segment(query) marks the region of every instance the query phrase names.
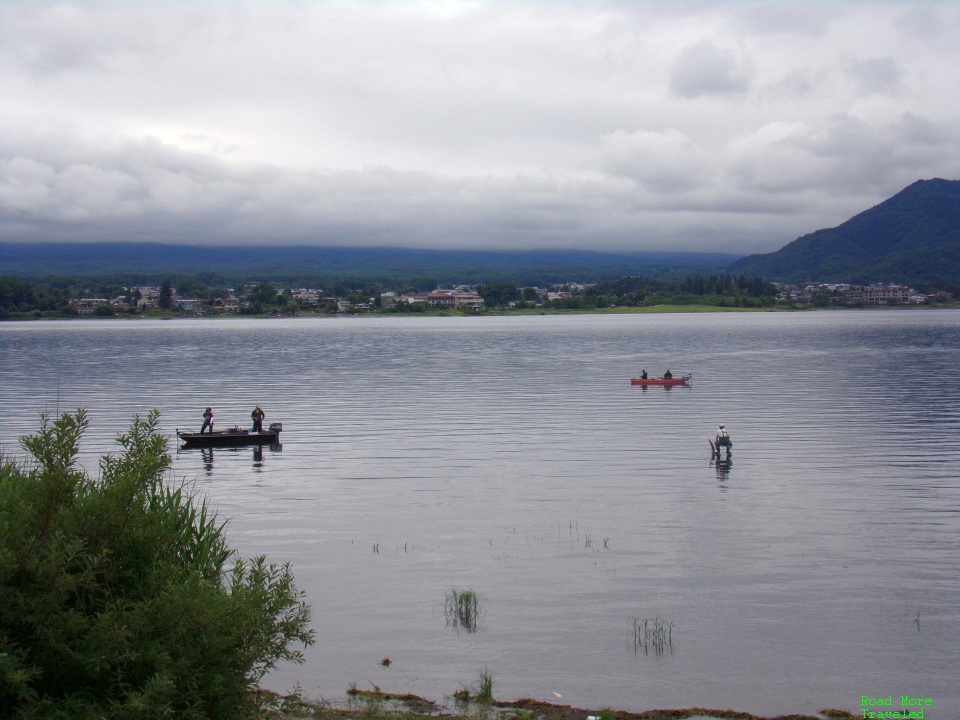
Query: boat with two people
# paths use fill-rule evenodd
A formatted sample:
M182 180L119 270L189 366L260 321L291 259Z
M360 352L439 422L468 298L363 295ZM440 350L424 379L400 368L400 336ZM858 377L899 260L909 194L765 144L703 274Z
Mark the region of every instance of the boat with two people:
M631 379L631 385L650 386L671 386L688 385L692 378L692 373L677 375L672 374L670 370L666 371L662 377L648 377L646 370L643 370L640 377L635 377Z
M199 432L183 432L176 430L177 435L183 443L183 448L200 447L229 447L259 445L279 445L279 437L282 430L282 423L270 423L268 430L263 430L263 421L266 415L260 405L256 405L251 415L252 428L248 430L235 426L226 430L215 431L213 411L211 407L207 407L203 415L203 423Z
M270 423L268 429L259 431L253 431L236 427L225 430L206 432L182 432L177 429L177 435L182 442L184 448L205 447L231 447L257 445L276 445L280 443L280 434L283 428L282 423Z

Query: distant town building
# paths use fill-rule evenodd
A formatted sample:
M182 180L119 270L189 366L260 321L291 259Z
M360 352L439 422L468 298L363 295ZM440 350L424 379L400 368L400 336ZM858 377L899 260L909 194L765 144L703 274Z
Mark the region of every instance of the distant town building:
M903 285L870 285L849 290L846 295L848 304L882 305L907 303L911 301L911 294L917 294L913 289Z
M110 301L104 298L83 298L71 301L71 303L75 308L79 314L93 314L98 307L108 305Z
M292 298L305 302L310 305L316 305L319 303L321 296L321 291L314 289L298 289L300 290L291 291Z
M430 293L424 292L406 292L401 295L401 299L407 303L422 302L427 302L429 298Z

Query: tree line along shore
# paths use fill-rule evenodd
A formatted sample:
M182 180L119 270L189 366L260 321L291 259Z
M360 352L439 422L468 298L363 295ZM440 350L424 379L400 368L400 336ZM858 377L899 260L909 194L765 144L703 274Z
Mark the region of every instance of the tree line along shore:
M89 317L256 316L291 316L378 313L394 314L593 311L632 312L636 311L785 310L834 307L955 305L960 283L910 287L898 284L862 286L832 283L777 284L760 279L726 275L658 277L631 276L591 283L566 282L544 287L522 287L506 280L470 286L437 287L421 279L418 284L388 287L381 283L340 281L329 287L296 287L273 282L248 281L231 283L202 275L161 280L157 285L94 281L85 278L37 282L16 277L0 276L0 319L15 320Z

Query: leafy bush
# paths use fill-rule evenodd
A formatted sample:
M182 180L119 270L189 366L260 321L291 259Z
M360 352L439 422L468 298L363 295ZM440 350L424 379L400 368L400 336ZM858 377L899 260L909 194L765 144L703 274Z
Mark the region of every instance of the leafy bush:
M158 433L159 413L152 411L145 420L136 415L127 434L118 437L123 453L101 457L99 478L91 478L77 465L76 456L87 419L83 410L63 415L52 423L42 414L40 432L20 440L33 459L27 464L0 457L0 708L12 719L165 718L237 720L255 709L254 690L264 674L281 661L302 661L302 654L290 648L293 643L313 644L313 631L308 628L309 612L288 565L269 565L263 557L242 561L226 545L223 522L184 487L162 482L170 463L166 438Z

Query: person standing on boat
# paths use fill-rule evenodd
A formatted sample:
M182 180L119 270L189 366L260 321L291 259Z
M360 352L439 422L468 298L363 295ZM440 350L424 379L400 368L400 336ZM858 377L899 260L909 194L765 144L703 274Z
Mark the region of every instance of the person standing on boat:
M207 407L203 415L204 421L200 433L203 434L205 430L209 427L210 433L213 434L213 415L211 407Z
M725 425L720 424L717 431L716 436L716 443L718 447L722 445L727 445L729 442L729 435L725 429Z
M253 431L258 432L264 431L262 425L265 413L258 404L250 415L253 421Z
M672 379L673 375L669 369L664 373L663 378L666 379Z

